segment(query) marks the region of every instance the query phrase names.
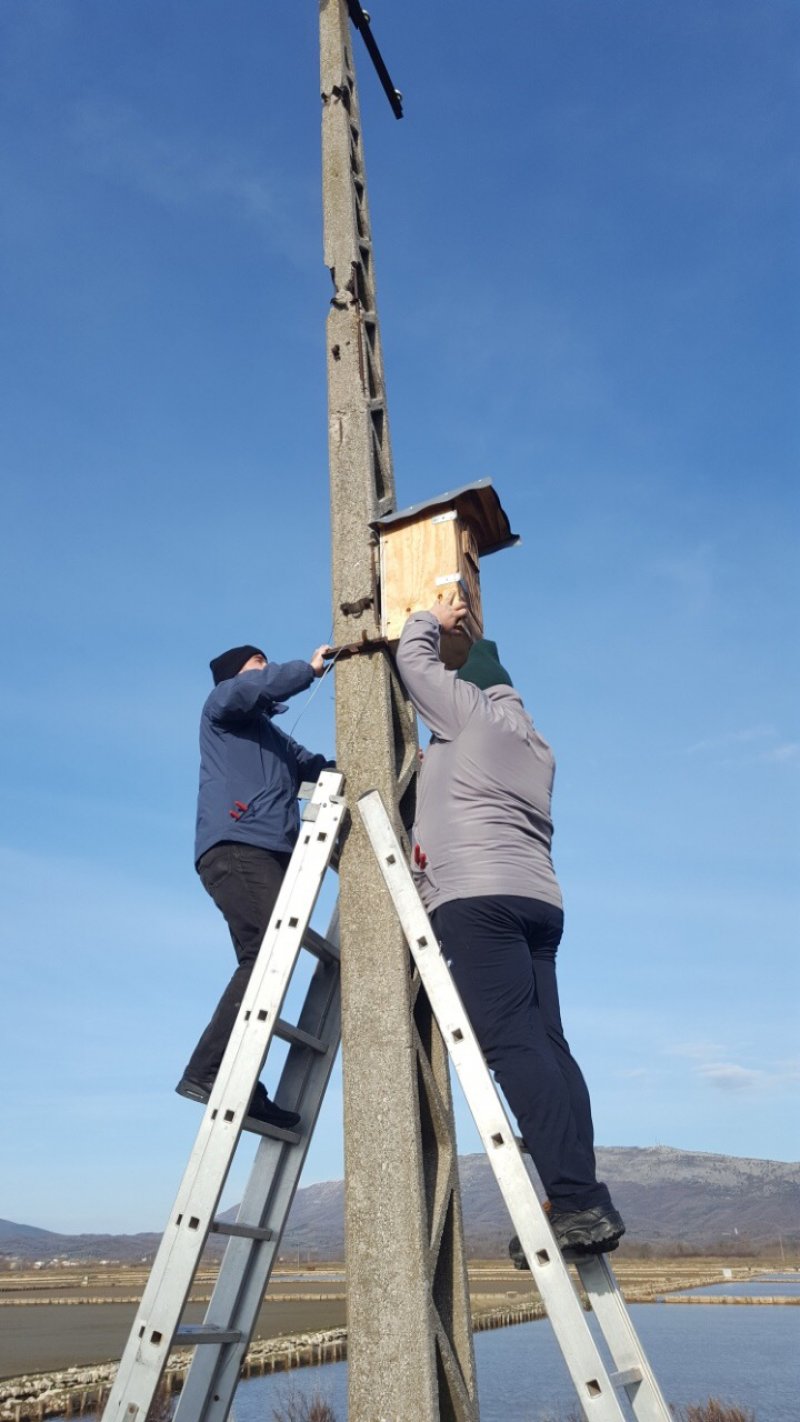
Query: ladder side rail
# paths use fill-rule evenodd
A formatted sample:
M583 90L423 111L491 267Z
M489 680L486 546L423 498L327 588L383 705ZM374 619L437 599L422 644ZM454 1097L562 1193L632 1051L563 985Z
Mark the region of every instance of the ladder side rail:
M576 1263L576 1269L612 1355L616 1368L622 1373L632 1369L640 1374L638 1379L625 1384L625 1390L637 1422L672 1422L672 1415L640 1342L607 1255L592 1255Z
M607 1370L593 1338L576 1291L530 1179L513 1130L504 1109L418 893L399 843L378 791L369 791L358 799L358 807L420 975L499 1186L516 1229L553 1327L587 1421L624 1422L624 1416Z
M262 1068L298 956L334 849L346 807L339 794L344 778L337 772L322 772L314 795L305 810L300 836L289 865L219 1071L206 1111L213 1111L216 1096L224 1098L226 1108L245 1110ZM281 1105L296 1110L297 1100L283 1095L283 1081L278 1091ZM284 1137L296 1145L294 1133L286 1132Z
M624 1387L637 1422L674 1422L673 1415L664 1398L629 1314L608 1254L586 1255L583 1259L572 1260L614 1363L615 1372L609 1376L618 1388ZM534 1165L523 1144L517 1137L531 1183L540 1202L547 1197ZM631 1374L629 1380L624 1380L626 1374Z
M322 772L313 799L317 817L312 823L304 822L206 1109L104 1412L104 1422L115 1422L124 1411L124 1422L143 1422L158 1387L218 1204L243 1125L249 1101L264 1060L289 981L336 839L345 807L338 795L344 778L336 772ZM294 1133L269 1127L271 1134L291 1145L299 1139Z
M336 962L317 963L299 1022L326 1041L327 1051L324 1055L291 1049L282 1073L280 1094L284 1094L284 1079L301 1072L304 1084L296 1089L291 1082L286 1085L286 1096L304 1104L303 1132L300 1144L288 1153L267 1137L261 1141L236 1219L249 1226L258 1223L272 1230L272 1239L259 1243L250 1239L231 1239L227 1247L204 1322L221 1328L228 1324L241 1334L238 1342L196 1349L178 1400L173 1422L224 1422L227 1418L297 1188L340 1043L340 972ZM325 937L338 946L338 906Z

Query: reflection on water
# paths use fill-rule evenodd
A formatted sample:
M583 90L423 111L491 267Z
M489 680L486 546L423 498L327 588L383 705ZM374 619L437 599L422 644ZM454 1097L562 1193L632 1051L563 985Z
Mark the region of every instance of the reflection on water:
M800 1273L796 1272L762 1274L755 1279L723 1282L680 1291L676 1296L731 1297L762 1297L800 1298Z
M677 1404L704 1402L711 1396L754 1410L758 1422L798 1422L800 1389L796 1361L800 1348L800 1308L771 1306L753 1308L709 1305L702 1307L656 1304L631 1306L631 1317L668 1401ZM576 1405L573 1388L549 1324L543 1321L475 1335L481 1422L561 1422ZM338 1422L347 1422L347 1366L341 1363L243 1382L237 1390L234 1412L235 1422L272 1422L273 1411L292 1392L308 1395L318 1392L331 1404ZM790 1294L786 1278L776 1275L771 1285L773 1294ZM787 1280L798 1283L798 1276L789 1275Z

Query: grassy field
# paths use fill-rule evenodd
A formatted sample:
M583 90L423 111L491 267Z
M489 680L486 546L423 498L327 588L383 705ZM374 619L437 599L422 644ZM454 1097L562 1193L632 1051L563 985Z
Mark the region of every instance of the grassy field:
M90 1265L83 1268L0 1273L0 1379L119 1359L148 1275L144 1266ZM270 1338L345 1326L346 1319L343 1265L318 1265L274 1273L267 1297L261 1309L254 1338ZM614 1267L627 1299L642 1302L667 1292L721 1280L723 1268L731 1268L734 1278L746 1278L777 1266L779 1262L713 1259L637 1260L620 1257ZM517 1308L529 1302L535 1292L529 1274L516 1272L505 1260L470 1263L470 1295L474 1314L502 1307ZM191 1322L201 1321L216 1273L210 1269L198 1275L186 1317Z

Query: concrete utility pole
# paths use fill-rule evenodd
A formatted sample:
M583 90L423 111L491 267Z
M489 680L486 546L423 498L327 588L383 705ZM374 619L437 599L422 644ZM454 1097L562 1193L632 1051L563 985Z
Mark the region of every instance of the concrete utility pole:
M424 994L411 976L409 954L368 841L356 813L341 857L340 884L350 1404L352 1422L475 1422L478 1414L447 1054ZM327 324L334 640L343 645L379 636L374 542L368 521L393 510L395 497L360 120L349 25L350 9L362 30L367 18L351 0L320 0L325 261L332 273L335 291ZM413 817L417 755L415 720L387 652L382 648L341 661L336 668L337 756L351 806L367 789L378 788L399 829Z

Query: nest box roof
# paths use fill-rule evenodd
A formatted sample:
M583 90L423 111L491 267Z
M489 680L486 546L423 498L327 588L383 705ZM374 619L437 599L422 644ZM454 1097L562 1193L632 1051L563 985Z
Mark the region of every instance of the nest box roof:
M484 556L519 543L521 538L511 531L509 521L489 478L486 478L411 506L405 509L371 522L370 526L378 531L406 522L414 523L424 515L432 515L454 508L461 519L470 523L476 538L479 555Z

